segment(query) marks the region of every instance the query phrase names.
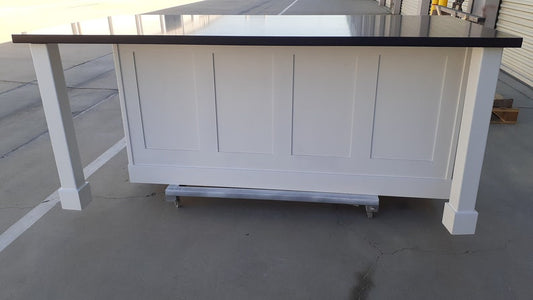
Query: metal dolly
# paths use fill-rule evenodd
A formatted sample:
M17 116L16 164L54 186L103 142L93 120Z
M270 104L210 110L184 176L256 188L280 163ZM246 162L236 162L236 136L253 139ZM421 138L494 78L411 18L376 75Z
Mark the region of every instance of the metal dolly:
M319 192L297 191L280 190L221 187L187 186L175 185L169 185L165 191L165 200L169 202L173 202L177 208L181 207L180 196L197 197L222 198L251 199L304 202L322 203L343 204L353 205L357 206L361 205L365 205L366 213L368 218L373 218L374 214L378 212L379 208L379 197L376 195L367 195Z

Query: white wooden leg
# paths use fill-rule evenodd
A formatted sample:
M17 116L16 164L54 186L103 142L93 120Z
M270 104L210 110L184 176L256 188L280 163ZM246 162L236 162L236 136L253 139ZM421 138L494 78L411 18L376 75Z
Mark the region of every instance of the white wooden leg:
M501 59L502 48L473 48L472 52L465 98L454 170L449 202L445 203L442 222L451 234L474 234L476 226L478 214L475 210L475 206L490 120L492 106Z
M49 132L60 180L61 186L59 193L62 209L81 210L90 202L92 198L89 184L85 180L74 129L72 116L65 83L61 60L57 44L31 44L31 50L32 56Z

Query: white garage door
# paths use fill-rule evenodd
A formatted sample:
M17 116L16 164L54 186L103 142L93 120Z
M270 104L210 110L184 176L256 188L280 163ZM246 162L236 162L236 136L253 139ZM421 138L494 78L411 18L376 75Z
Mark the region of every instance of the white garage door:
M523 37L523 41L522 48L508 48L504 50L501 69L512 75L530 86L533 86L533 0L502 0L498 16L497 25L498 30L517 35Z
M404 15L428 15L429 13L430 6L431 0L403 0L401 4L401 14Z

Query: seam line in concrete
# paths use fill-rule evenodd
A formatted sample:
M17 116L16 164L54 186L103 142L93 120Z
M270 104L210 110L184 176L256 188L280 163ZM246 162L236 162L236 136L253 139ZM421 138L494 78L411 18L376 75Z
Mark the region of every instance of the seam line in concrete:
M21 84L17 86L2 92L0 94L1 95L8 93L21 88L25 87L29 85L33 85L33 82L28 82L26 83L20 83ZM19 82L7 82L10 83L17 83ZM4 81L2 82L6 82L8 81Z
M112 55L112 53L107 53L107 54L91 59L80 63L63 69L63 72L65 72L67 71L83 65L89 63L107 56ZM38 84L37 79L35 79L28 83L31 83ZM62 58L62 63L64 62Z
M82 62L78 64L76 64L64 69L64 71L67 71L77 67L94 61L102 58L108 56L112 55L112 53L108 53L101 56L97 57L96 57L92 59Z
M29 140L19 145L14 148L3 154L0 154L0 159L6 158L8 156L23 147L29 144L45 134L48 133L48 130L44 130L46 131L41 132ZM73 117L72 118L74 119L92 110L99 105L117 95L118 91L116 90L115 89L116 92L109 95L104 98L98 102L77 113L73 113Z
M37 84L37 80L32 80L28 82L13 81L7 80L0 80L0 82L20 84L20 85L5 91L1 92L0 91L0 95L7 93L26 86L29 85L35 85ZM72 69L85 64L102 58L106 56L111 55L110 53L103 55L83 62L72 66L68 68L64 69L64 72ZM69 87L67 86L67 88L71 88ZM72 87L75 88L77 87Z
M107 91L111 91L118 92L118 89L116 88L97 88L83 87L67 86L67 89L82 90L96 90Z
M20 81L4 80L0 79L0 83L4 83L19 84L25 84L30 83L25 81Z
M40 203L15 223L8 228L5 232L0 235L0 253L35 223L55 206L59 201L58 189L47 197ZM96 159L84 168L84 172L85 178L88 178L107 162L122 150L127 145L124 137L107 150Z

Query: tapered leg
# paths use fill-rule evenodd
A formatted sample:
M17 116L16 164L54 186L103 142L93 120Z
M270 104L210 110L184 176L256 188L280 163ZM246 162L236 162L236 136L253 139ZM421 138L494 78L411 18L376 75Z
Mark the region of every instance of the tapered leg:
M32 56L49 132L50 137L61 185L59 192L61 203L63 209L82 210L92 199L89 183L85 181L76 138L74 130L72 115L68 98L62 65L57 44L31 44L31 50Z
M451 234L474 234L478 215L475 206L490 120L491 112L501 59L502 48L473 48L468 77L456 156L449 202L445 203L442 222Z

